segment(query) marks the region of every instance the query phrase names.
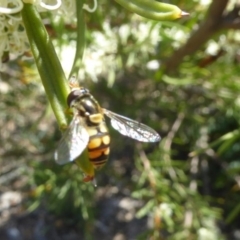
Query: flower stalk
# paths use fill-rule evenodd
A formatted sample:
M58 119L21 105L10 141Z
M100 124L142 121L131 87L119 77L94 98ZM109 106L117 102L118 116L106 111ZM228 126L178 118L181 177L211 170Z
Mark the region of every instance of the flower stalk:
M42 82L45 89L46 94L55 115L60 128L64 129L68 124L68 120L66 116L65 111L67 108L67 104L66 102L67 96L70 90L67 81L60 63L54 48L39 14L33 4L24 3L22 11L22 17L31 48Z
M33 55L47 96L55 115L58 122L59 126L63 129L67 127L69 122L65 114L68 107L66 101L68 95L70 91L70 89L66 79L62 68L53 46L51 41L39 15L35 8L32 4L24 4L22 12L22 16L23 20L26 30ZM88 158L87 151L85 150L82 155L75 160L76 164L80 167L87 177L85 178L90 180L94 178L94 169ZM77 51L76 58L81 57L84 49L84 45L81 45L81 49ZM81 38L80 44L83 42L84 34ZM79 14L83 18L82 13ZM82 11L82 8L78 11ZM83 6L83 0L82 3Z
M84 51L85 45L85 25L83 9L84 5L84 0L76 0L76 7L77 25L77 37L76 44L77 42L75 55L74 60L74 62L70 73L69 78L73 76L74 74L77 78L78 74L78 73L82 63L82 59Z

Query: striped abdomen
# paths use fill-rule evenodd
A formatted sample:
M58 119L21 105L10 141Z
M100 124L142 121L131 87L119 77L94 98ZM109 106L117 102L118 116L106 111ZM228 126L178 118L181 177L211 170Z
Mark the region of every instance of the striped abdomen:
M98 169L102 167L106 162L108 158L110 150L109 146L110 144L110 137L106 126L104 121L97 126L95 127L88 127L87 130L89 134L88 153L90 162L93 164L94 168Z

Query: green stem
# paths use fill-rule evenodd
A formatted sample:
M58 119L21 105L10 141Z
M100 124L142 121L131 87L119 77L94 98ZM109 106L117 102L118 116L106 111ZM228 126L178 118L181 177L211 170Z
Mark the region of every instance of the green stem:
M76 76L77 77L79 69L80 69L82 62L82 57L84 52L85 44L85 25L83 8L84 0L75 0L76 2L76 8L77 26L77 40L76 51L73 66L71 70L69 78L75 74Z
M66 99L69 92L69 87L67 81L60 63L48 34L43 24L40 16L35 7L31 4L24 4L22 12L22 16L24 24L28 37L32 52L40 75L42 80L43 85L45 89L47 97L50 103L59 125L62 129L68 125L68 120L65 114L67 107Z
M211 148L215 147L221 143L224 142L228 141L232 139L236 139L240 137L240 132L238 128L237 130L235 130L231 132L229 132L223 135L216 140L211 143L206 147L204 148L198 149L190 153L189 154L190 157L194 157L203 153L208 149Z

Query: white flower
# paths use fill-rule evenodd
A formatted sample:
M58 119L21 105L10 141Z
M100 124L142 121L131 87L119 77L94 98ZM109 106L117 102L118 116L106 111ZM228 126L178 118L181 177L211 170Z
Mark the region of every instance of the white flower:
M2 59L4 53L9 53L14 54L17 56L29 51L29 47L28 40L24 26L22 20L20 13L23 7L23 2L35 5L39 12L52 10L54 15L60 15L67 18L71 21L76 12L75 0L22 0L4 0L0 0L0 71L3 70ZM92 8L85 4L84 4L83 8L88 11L91 12L95 11L97 7L97 0L93 0L93 6Z
M0 3L0 71L2 68L2 61L1 61L3 54L8 52L17 54L21 54L25 51L28 50L27 38L25 32L21 19L20 13L19 13L22 9L23 7L23 3L19 0L1 0Z

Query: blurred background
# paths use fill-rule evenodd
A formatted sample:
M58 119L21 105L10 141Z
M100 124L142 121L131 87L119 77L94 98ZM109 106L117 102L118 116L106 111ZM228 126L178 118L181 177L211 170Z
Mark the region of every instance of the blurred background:
M191 1L173 0L167 2L178 6L191 15L180 20L169 22L158 22L145 19L124 9L113 1L101 0L98 4L97 12L85 14L87 28L85 49L82 67L79 71L79 78L82 85L88 88L103 107L151 126L162 136L161 143L145 144L127 138L112 129L107 120L111 137L111 152L108 163L96 176L98 187L82 182L83 174L75 163L58 167L53 158L53 154L61 135L50 106L47 100L34 62L29 52L4 63L4 69L0 75L0 239L13 240L59 240L100 239L104 240L167 239L196 239L203 240L240 239L240 130L240 83L239 79L240 67L240 14L240 6L237 0ZM43 20L60 58L67 77L73 61L76 42L76 21L49 13L42 13Z

